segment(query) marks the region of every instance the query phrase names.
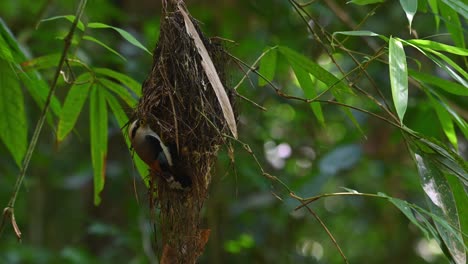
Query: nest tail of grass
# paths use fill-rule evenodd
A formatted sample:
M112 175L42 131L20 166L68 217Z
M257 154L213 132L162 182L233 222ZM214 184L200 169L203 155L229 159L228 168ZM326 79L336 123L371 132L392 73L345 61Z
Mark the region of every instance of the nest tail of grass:
M232 125L226 117L225 104L221 103L206 70L206 62L200 54L200 49L187 27L187 18L191 22L213 63L220 81L225 84L225 66L227 58L221 45L212 44L203 34L195 21L188 13L180 1L168 3L163 0L163 14L161 19L160 36L154 52L152 70L143 85L142 96L136 110L136 118L145 119L160 136L164 143L176 145L180 161L177 165L191 178L192 184L188 192L171 189L165 180L159 177L150 182L157 186L150 186L150 190L158 190L150 194L160 207L160 220L163 248L161 263L195 263L202 252L209 236L209 230L200 228L200 212L207 195L208 187L211 181L210 170L215 161L218 148L226 142L223 134L233 132ZM230 89L222 90L227 96L229 108L233 104L234 94Z

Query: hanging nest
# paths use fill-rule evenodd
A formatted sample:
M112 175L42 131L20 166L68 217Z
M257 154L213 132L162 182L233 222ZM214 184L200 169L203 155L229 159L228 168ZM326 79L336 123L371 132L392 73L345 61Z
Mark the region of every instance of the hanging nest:
M206 198L211 178L210 170L215 161L220 146L226 144L224 134L235 134L225 116L226 106L231 107L234 101L234 94L232 90L223 88L228 104L221 102L211 83L213 79L207 78L206 58L202 58L199 45L190 31L187 19L191 22L215 67L221 83L225 84L225 65L228 59L221 45L214 44L204 36L195 20L190 16L181 2L168 4L163 0L163 14L161 19L160 36L154 52L152 70L143 85L142 96L135 112L135 118L146 120L154 131L159 134L163 142L177 146L179 161L177 166L189 176L192 183L187 191L173 190L161 176L151 180L150 193L160 207L160 220L163 248L162 263L194 263L203 250L209 235L209 230L202 230L199 226L201 209Z

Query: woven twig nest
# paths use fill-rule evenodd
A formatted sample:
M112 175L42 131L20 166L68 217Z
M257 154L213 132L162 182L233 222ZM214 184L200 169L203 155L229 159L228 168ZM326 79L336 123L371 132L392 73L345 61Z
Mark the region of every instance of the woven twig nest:
M188 191L172 190L162 177L156 177L156 182L149 181L157 186L155 198L160 206L160 219L163 243L166 257L173 254L171 262L178 263L191 263L195 261L203 249L209 234L199 229L200 212L207 195L208 186L211 180L210 169L215 161L218 150L225 142L223 134L233 132L226 118L225 110L213 88L211 79L207 77L206 63L200 54L200 48L189 31L188 18L206 49L222 84L225 79L225 65L227 58L222 46L211 43L200 30L197 23L180 3L172 3L164 6L161 20L160 37L154 52L152 70L143 85L142 96L135 112L136 118L146 120L150 127L159 134L163 142L176 145L180 160L178 164L191 179L192 185ZM224 90L230 109L234 99L233 92L228 89Z

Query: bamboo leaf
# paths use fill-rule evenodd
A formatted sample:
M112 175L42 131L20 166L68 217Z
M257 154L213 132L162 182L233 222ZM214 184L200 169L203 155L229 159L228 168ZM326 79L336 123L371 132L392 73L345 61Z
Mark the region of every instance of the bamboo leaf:
M407 41L401 40L402 42L407 44L415 48L430 59L437 65L445 71L455 80L464 86L468 88L468 73L451 59L443 54L437 51L433 50L429 48L421 48ZM462 76L458 75L461 74Z
M447 1L442 0L439 4L440 14L441 14L446 27L452 38L456 46L466 48L465 43L463 27L460 20L456 10L450 7L450 6L444 3Z
M441 65L440 60L438 64L438 65L443 68L446 72L463 85L467 87L468 87L468 83L467 81L468 77L468 73L461 67L451 59L447 56L439 52L435 51L431 49L424 49L434 54L444 61L450 66L453 67L456 71L462 75L462 77L455 73L451 68L446 65ZM434 61L435 61L434 58L430 58Z
M396 207L417 227L422 231L426 238L430 239L431 236L437 240L440 245L442 244L439 238L438 240L438 235L437 231L425 218L420 215L418 208L404 200L388 196L383 193L378 193L378 195L384 197Z
M466 235L468 232L468 207L466 206L468 203L468 198L466 190L464 187L462 182L451 174L445 176L450 186L457 205L457 210L458 210L461 228L461 232ZM465 248L468 248L468 241L465 235Z
M340 31L334 32L332 35L334 41L336 35L354 36L369 37L378 37L383 40L387 42L390 40L386 37L386 36L375 33L371 31L366 30L363 30L359 31Z
M50 54L35 58L21 63L23 70L27 71L32 70L36 70L52 68L57 66L59 62L61 55L62 54L56 53L52 54Z
M131 144L128 135L126 135L126 129L128 125L128 118L122 107L119 103L117 99L113 95L106 91L106 99L109 106L113 114L116 119L119 126L120 127L127 146L130 150ZM136 167L142 179L147 187L149 187L148 168L146 164L140 159L138 155L133 155L133 159Z
M453 226L445 219L416 205L407 202L396 198L390 197L380 192L378 195L387 199L397 207L400 211L406 215L408 219L416 225L422 231L423 231L427 239L429 234L435 239L441 248L448 248L439 230L439 226L448 232L446 234L457 236L456 241L461 245L463 245L463 240L460 240L461 236L459 235L462 233ZM464 258L458 254L458 259L449 252L447 256L456 263L462 263L458 262ZM433 227L431 223L425 218L427 217L431 218L436 226L437 230ZM448 249L449 251L452 249Z
M134 37L131 34L124 30L120 28L97 22L92 22L94 23L90 23L86 26L89 28L100 29L104 28L105 29L111 29L116 31L117 32L125 39L130 43L135 46L141 49L151 55L151 52L150 52Z
M223 85L218 75L214 65L199 35L188 14L184 9L184 8L179 5L178 4L178 8L184 18L185 27L188 35L193 39L197 48L198 52L202 58L202 66L210 82L212 87L214 90L223 112L224 117L232 134L233 134L234 138L237 138L237 127L235 118L233 110L230 102Z
M49 88L48 84L44 81L39 73L35 70L26 72L22 71L20 67L14 67L17 75L41 110L45 103L45 101L48 95ZM18 43L14 37L8 29L4 22L0 18L0 46L3 46L5 50L8 50L8 54L11 54L12 58L16 64L22 63L27 60L26 56L19 47ZM48 119L50 124L53 124L52 119L54 113L56 116L60 115L61 106L57 98L54 95L51 99L51 104L50 106L52 111L48 113Z
M449 113L441 104L443 103L441 102L440 102L436 99L428 92L427 94L430 100L431 104L435 111L437 115L442 128L445 134L455 149L458 149L458 143L456 134L453 122Z
M315 90L314 85L308 72L307 72L299 66L292 62L291 65L301 87L304 92L308 98L312 98L316 96L317 96L317 92ZM325 122L322 110L320 103L311 103L310 105L314 114L319 122L320 124L324 125Z
M65 99L60 118L59 119L57 133L57 141L60 142L71 132L74 127L85 102L88 97L89 91L94 84L92 78L91 74L85 73L78 77L73 85L71 86Z
M60 19L65 19L72 23L73 23L75 19L75 15L62 15L60 16L56 16L40 20L38 26L42 23L45 22L52 21ZM82 31L84 31L85 27L83 23L80 21L78 21L77 28Z
M372 36L370 37L378 36L382 36L378 34L371 31L363 30L359 31L338 31L333 33L332 36L334 37L339 34L341 35L354 36Z
M95 68L94 70L98 75L102 75L108 77L109 77L119 82L127 87L139 97L141 97L141 84L130 77L126 75L112 70L107 68Z
M297 65L302 68L309 73L322 82L330 89L332 94L334 95L338 102L342 102L345 103L342 93L353 94L352 89L341 80L336 77L331 73L323 68L319 65L302 55L293 50L287 47L281 46L278 49L281 54L285 56L291 64ZM362 132L359 124L349 108L343 108L345 113L354 125Z
M451 107L444 103L443 105L445 108L450 114L455 122L462 132L464 134L465 138L468 138L468 126L467 122L456 113Z
M288 59L288 61L293 63L301 67L311 74L319 80L326 84L326 85L332 89L336 88L344 92L349 92L347 93L353 94L350 87L348 86L341 80L336 77L331 73L316 63L306 57L287 47L281 46L277 49Z
M42 77L35 71L31 72L20 72L18 75L25 86L27 90L33 99L41 110L43 108L50 89L48 85ZM53 115L57 116L61 116L61 105L59 101L55 95L51 98L50 109L52 110L48 117L50 123L53 119Z
M420 82L423 83L434 85L443 90L449 93L462 96L468 96L468 87L463 86L457 83L440 78L433 75L428 74L420 72L419 72L409 69L409 75Z
M453 174L466 184L465 185L468 187L468 178L467 167L464 160L456 153L445 147L444 144L437 142L433 139L426 138L418 133L419 137L417 141L413 141L418 145L418 149L424 152L425 156L430 156L431 160L435 161L443 167L444 169Z
M466 254L462 236L459 230L461 230L457 208L453 194L449 185L443 174L425 154L416 148L411 148L414 153L415 159L421 179L421 183L428 199L429 208L433 214L445 220L446 224L435 221L436 228L450 253L457 264L466 264Z
M429 157L440 165L439 167L443 167L445 170L459 178L468 188L468 167L465 161L456 153L449 149L442 143L438 142L434 139L431 139L406 127L404 129L405 132L416 139L411 142L417 145L417 150L424 151L424 155Z
M416 39L411 39L406 41L419 47L433 50L442 51L448 52L457 55L464 56L468 56L468 49L453 46L445 44L438 42L428 40Z
M21 88L19 80L16 75L12 64L0 58L0 136L0 140L2 141L13 157L18 167L21 167L23 158L27 149L27 125L23 94Z
M435 24L436 22L436 27L437 31L439 30L440 22L440 17L439 13L438 2L440 0L428 0L428 3L431 9L434 14Z
M402 122L407 108L408 96L408 73L407 69L406 56L403 47L402 43L398 40L394 38L390 38L389 47L389 63L390 79L393 101L398 115L401 122Z
M82 37L84 38L83 39L93 42L106 49L115 55L119 57L123 60L126 61L126 58L119 53L102 42L98 40L93 37L86 35Z
M411 31L412 23L413 18L417 11L418 3L418 1L416 0L400 0L400 3L405 13L409 23L410 32Z
M11 62L9 63L15 62L12 52L9 47L8 43L0 34L0 59L2 59L7 62Z
M265 52L267 52L263 57L260 62L259 69L259 73L267 79L267 80L272 81L274 77L276 68L277 58L277 49L269 47L266 47L264 51ZM264 86L268 84L268 82L262 78L258 78L258 85L260 86Z
M443 2L461 15L466 19L468 19L468 6L466 3L466 2L467 1L463 2L459 0L440 0Z
M107 150L107 124L108 126L107 117L106 99L105 97L104 90L99 85L94 85L92 88L90 98L90 127L91 149L91 154L94 176L94 204L99 205L101 201L100 194L104 187L106 166Z
M347 4L352 3L358 5L366 5L370 4L381 3L385 1L386 0L350 0L352 1L348 1Z
M128 106L133 107L136 105L137 101L130 93L127 89L127 88L123 86L105 78L101 78L97 80L105 87L119 96Z

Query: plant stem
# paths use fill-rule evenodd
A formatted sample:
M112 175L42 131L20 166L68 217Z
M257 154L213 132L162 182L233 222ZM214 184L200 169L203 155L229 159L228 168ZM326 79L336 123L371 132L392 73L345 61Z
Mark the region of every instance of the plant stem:
M14 191L6 207L3 212L3 219L0 227L0 231L3 227L5 218L10 218L12 224L15 228L15 232L18 238L21 239L21 232L17 227L14 215L14 209L15 203L30 162L33 153L37 143L50 107L51 100L54 94L60 74L69 50L71 46L73 36L78 23L84 11L87 0L81 0L77 9L76 15L69 32L64 40L64 48L61 57L53 78L51 86L42 111L36 126L28 149L14 187Z

